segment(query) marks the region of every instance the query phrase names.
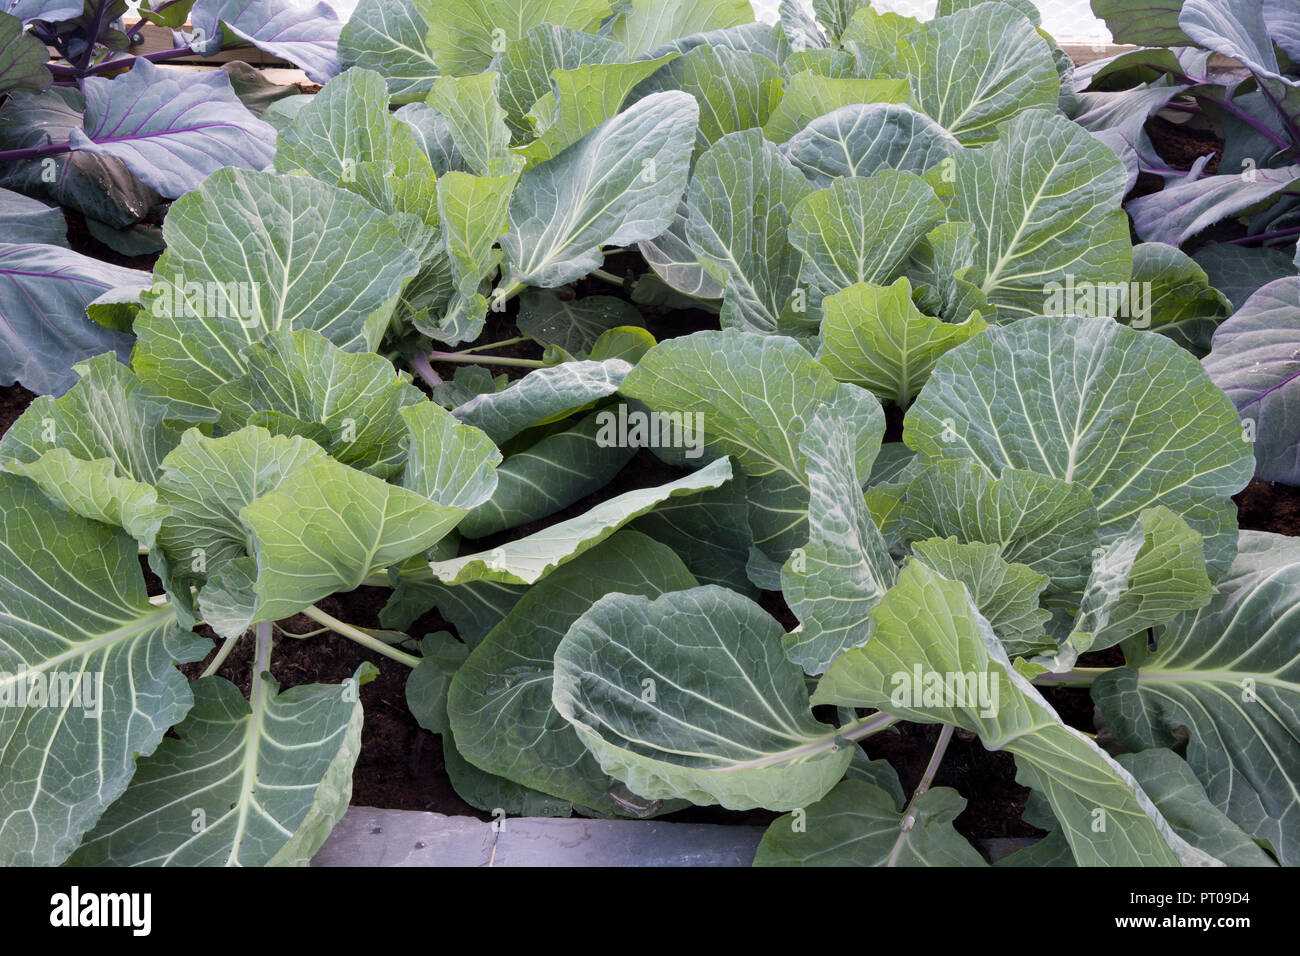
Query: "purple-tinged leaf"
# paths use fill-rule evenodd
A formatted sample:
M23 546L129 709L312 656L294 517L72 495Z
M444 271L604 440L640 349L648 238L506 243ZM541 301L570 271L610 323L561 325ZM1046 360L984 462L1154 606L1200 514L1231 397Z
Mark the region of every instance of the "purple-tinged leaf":
M1131 201L1127 207L1139 236L1145 241L1158 241L1177 246L1209 226L1284 191L1300 192L1300 164L1277 169L1252 169L1244 173L1206 176L1169 186L1159 192Z
M171 199L197 187L211 173L224 166L264 169L274 157L276 135L273 127L259 119L239 101L225 72L216 71L200 74L163 67L138 59L129 73L113 79L90 77L83 82L86 99L85 131L71 130L70 143L73 149L119 158L140 180Z
M60 394L78 381L72 365L92 356L111 351L127 362L133 338L127 334L98 325L86 317L86 305L110 289L127 287L144 288L150 283L150 274L104 263L56 245L0 243L0 385L17 381L35 392Z
M1258 290L1238 311L1214 332L1211 352L1202 363L1214 382L1230 397L1245 422L1253 423L1258 478L1300 485L1300 351L1300 276L1276 280Z
M1263 11L1263 18L1271 40L1293 60L1300 62L1300 11L1296 7L1293 0L1264 0Z
M1254 73L1292 85L1300 85L1300 81L1288 78L1281 73L1266 21L1263 2L1256 0L1185 0L1178 22L1181 29L1198 44L1213 51L1238 60ZM1288 16L1292 21L1296 17L1292 0L1292 11ZM1273 4L1279 14L1283 4Z
M288 0L198 0L191 12L191 23L210 37L215 37L219 28L227 28L238 37L273 55L294 63L314 81L323 84L340 72L337 47L343 24L335 10L322 1L310 6L299 6Z
M7 241L15 243L39 243L66 246L67 225L60 208L48 206L37 200L6 189L0 189L0 233Z
M0 11L15 17L26 23L32 20L39 20L50 22L72 19L80 16L84 10L83 0L0 0Z
M1080 110L1072 117L1076 122L1095 135L1108 132L1113 135L1100 138L1114 149L1127 168L1131 165L1165 165L1156 152L1146 132L1145 126L1147 119L1189 87L1183 86L1141 87L1136 89L1111 92L1087 92L1076 94ZM1127 154L1135 155L1137 162L1131 163Z
M161 199L155 191L138 180L118 158L78 151L0 165L0 186L42 198L100 220L116 228L124 228L144 217ZM79 90L68 87L53 87L43 92L10 91L0 112L0 150L24 149L68 142L71 131L83 127L84 100Z

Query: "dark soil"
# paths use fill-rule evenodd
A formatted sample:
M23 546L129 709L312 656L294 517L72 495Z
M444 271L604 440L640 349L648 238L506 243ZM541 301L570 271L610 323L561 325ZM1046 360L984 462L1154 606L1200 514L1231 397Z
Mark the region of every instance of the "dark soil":
M1180 125L1154 115L1146 124L1146 129L1157 154L1173 169L1190 170L1198 158L1211 155L1204 169L1205 176L1218 173L1222 142L1212 130L1196 125L1200 119ZM1195 237L1197 245L1241 238L1246 235L1246 227L1233 217L1207 227ZM1125 201L1159 192L1164 187L1164 179L1154 174L1140 173L1136 184L1126 197ZM1131 235L1134 244L1141 240L1133 231Z
M1238 518L1239 528L1266 531L1300 537L1300 488L1279 483L1254 480L1233 499L1238 504Z

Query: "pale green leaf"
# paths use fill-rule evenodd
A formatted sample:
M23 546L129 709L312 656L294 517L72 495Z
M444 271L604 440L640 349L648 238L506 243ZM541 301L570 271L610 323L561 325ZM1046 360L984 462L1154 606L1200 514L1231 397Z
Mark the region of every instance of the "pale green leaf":
M780 625L750 600L714 585L663 595L657 599L621 594L606 595L571 626L555 653L554 704L606 771L646 799L686 798L697 804L719 803L730 809L802 807L824 795L844 775L852 750L835 743L836 729L813 718L801 670L782 655Z
M719 487L731 477L730 461L722 458L697 472L663 485L630 491L604 501L576 517L559 522L523 538L508 542L492 550L431 562L429 566L435 578L447 584L461 584L479 580L491 580L509 584L533 584L561 565L581 555L609 537L626 524L654 509L658 504L671 498Z
M280 692L270 675L255 675L251 704L228 680L210 676L194 684L195 705L176 729L176 738L167 740L141 764L126 793L106 813L71 860L76 866L218 866L307 865L347 808L352 789L352 771L361 746L362 709L354 679L342 685L310 684Z
M452 681L447 708L459 752L482 770L605 813L627 813L626 808L611 796L612 781L588 752L571 725L557 713L551 701L555 651L573 622L605 594L617 592L651 597L696 586L695 581L671 550L628 529L560 568L529 590L504 620L478 645Z
M905 409L926 382L940 356L983 330L987 325L977 313L958 325L925 315L913 305L910 282L901 277L891 285L854 284L824 299L819 360L839 381L851 382L870 390L879 398Z
M386 311L418 264L386 216L361 197L309 178L226 168L210 175L199 188L172 203L164 229L168 248L155 267L153 289L142 296L146 307L136 321L138 340L133 362L142 379L158 387L174 402L188 404L196 417L215 417L212 391L248 371L242 351L270 330L312 328L346 351L361 351L375 346L386 322Z
M699 107L687 93L670 92L648 96L599 126L561 154L524 172L510 203L511 230L500 240L510 269L508 282L555 287L583 276L603 263L602 245L625 245L658 236L670 224L685 187Z

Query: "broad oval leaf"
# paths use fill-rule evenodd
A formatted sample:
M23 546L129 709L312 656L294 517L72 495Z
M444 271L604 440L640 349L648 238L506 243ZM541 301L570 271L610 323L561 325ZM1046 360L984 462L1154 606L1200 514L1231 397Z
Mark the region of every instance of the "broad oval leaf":
M988 327L977 312L958 324L925 315L913 304L910 284L904 276L887 287L865 283L851 285L824 299L819 360L838 380L854 383L872 391L878 398L905 409L924 384L941 355Z
M142 759L129 788L101 819L70 861L73 866L223 866L306 865L346 810L352 787L351 775L361 744L362 706L354 685L310 684L279 692L277 683L267 674L254 675L251 700L246 700L235 686L221 677L205 677L193 683L194 708L152 755ZM195 832L196 818L205 824Z
M1212 578L1230 564L1235 543L1235 509L1229 497L1250 481L1255 461L1230 402L1189 353L1162 336L1131 330L1109 319L1039 317L988 331L945 355L905 419L904 440L927 460L966 458L983 465L996 476L1009 467L1033 471L1090 489L1100 518L1101 545L1106 546L1126 532L1142 509L1164 504L1205 538L1206 565Z
M1028 109L1055 109L1060 91L1060 83L1051 49L1032 23L1011 5L996 3L963 10L926 23L921 31L901 41L897 61L899 73L909 80L917 107L951 132L964 145L977 145L998 138L997 125Z
M434 57L430 19L436 19L436 10L431 0L374 0L356 9L341 30L338 43L338 57L343 70L356 66L377 71L383 75L394 103L407 103L422 98L431 88L440 71Z
M185 414L214 418L213 390L247 372L244 349L273 329L314 329L348 352L374 346L382 329L372 317L384 319L405 278L414 274L419 264L386 216L359 196L307 177L222 169L172 205L164 230L169 247L155 267L155 287L143 297L146 308L137 319L138 341L133 363L142 378L158 385L173 401L191 406Z
M1131 750L1173 746L1176 728L1187 727L1187 760L1211 802L1254 838L1267 841L1283 865L1295 865L1300 858L1300 798L1300 751L1293 745L1300 728L1300 661L1295 652L1295 636L1300 630L1300 541L1264 532L1242 531L1237 559L1216 584L1218 592L1200 611L1183 613L1167 625L1153 653L1140 641L1126 648L1126 666L1103 674L1093 685L1093 696L1118 740Z
M826 187L838 178L848 176L870 176L885 168L920 174L958 152L961 146L952 134L930 118L904 105L888 103L871 103L844 106L817 118L786 142L783 148L789 160L817 186Z
M603 263L602 244L628 244L656 237L669 226L685 187L699 110L694 98L680 91L650 95L596 128L557 156L523 173L510 204L510 230L500 240L510 267L508 282L554 287L583 276Z
M724 283L722 325L770 333L777 330L784 307L794 291L802 260L801 253L788 240L787 231L794 207L814 189L773 144L768 143L756 129L726 135L698 159L687 193L686 238L715 282Z
M210 174L226 166L260 169L270 164L275 151L276 130L249 111L234 93L228 74L222 71L196 73L153 65L149 60L137 58L128 74L113 78L91 76L82 81L86 102L85 129L70 131L71 148L120 159L138 178L164 196L173 198L197 187Z
M531 588L500 624L475 648L452 680L447 702L448 715L459 752L479 768L604 813L628 812L610 796L611 781L586 749L573 727L557 713L551 700L555 650L575 620L602 596L614 592L652 597L697 586L694 579L671 550L638 533L625 530L556 571Z
M185 715L193 702L189 684L174 664L202 659L210 642L180 635L174 607L149 603L139 566L136 540L114 528L67 513L23 478L0 473L0 742L0 859L7 865L56 865L64 861L112 801L122 794L135 772L137 756L152 754L168 729Z
M1126 190L1126 174L1112 151L1080 127L1061 116L1037 109L1022 112L999 127L996 142L954 155L951 186L930 177L940 197L946 199L950 218L975 225L975 274L968 276L997 308L1000 322L1043 313L1052 282L1062 286L1068 282L1125 283L1131 278L1132 258L1128 219L1120 205Z
M712 585L650 598L622 594L606 595L571 626L555 653L554 704L607 772L624 781L632 791L647 799L686 798L697 804L719 803L730 809L802 807L824 795L846 771L853 750L835 743L836 729L813 718L801 670L784 657L779 624L749 599Z
M838 382L793 339L728 329L722 332L704 331L664 342L647 352L623 384L622 393L647 405L655 412L701 415L707 456L729 455L749 478L750 521L757 547L774 560L781 561L807 540L808 480L799 441L822 404L835 407L854 433L854 460L860 476L868 473L884 432L884 416L878 402L866 391Z

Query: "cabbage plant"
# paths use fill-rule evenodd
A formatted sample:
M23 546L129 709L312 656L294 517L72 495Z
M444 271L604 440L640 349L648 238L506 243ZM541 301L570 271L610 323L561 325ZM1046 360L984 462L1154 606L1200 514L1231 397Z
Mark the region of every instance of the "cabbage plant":
M0 440L0 858L8 864L305 864L347 807L370 665L342 684L280 688L272 677L277 623L298 613L406 668L410 712L441 739L450 779L465 801L490 813L649 818L694 804L780 811L758 850L757 864L986 865L954 825L965 798L932 781L957 730L1014 755L1018 781L1032 791L1024 818L1050 834L1006 865L1268 865L1296 863L1299 552L1293 538L1238 530L1234 502L1275 435L1243 412L1213 363L1242 318L1192 259L1170 244L1130 242L1122 159L1063 112L1072 105L1071 65L1025 3L944 0L928 23L849 3L784 4L780 24L755 24L746 1L384 0L359 9L337 39L340 72L317 95L286 97L262 112L275 149L265 162L223 163L173 199L153 275L106 276L96 294L58 308L121 334L122 351L79 354L70 388L49 387ZM941 725L929 768L911 795L860 743L903 722ZM1049 686L1090 687L1113 744L1068 726L1042 693ZM320 603L363 585L391 590L378 630L337 618ZM545 351L541 359L493 356L483 330L501 312ZM717 326L657 342L637 307L714 316ZM248 700L216 671L251 631L254 679ZM610 486L641 447L659 456L657 483ZM605 268L614 250L646 265L619 276ZM47 228L43 210L15 205L22 228ZM1275 400L1267 423L1281 434L1294 415ZM202 677L188 682L176 667L212 656ZM411 630L433 608L451 630Z

